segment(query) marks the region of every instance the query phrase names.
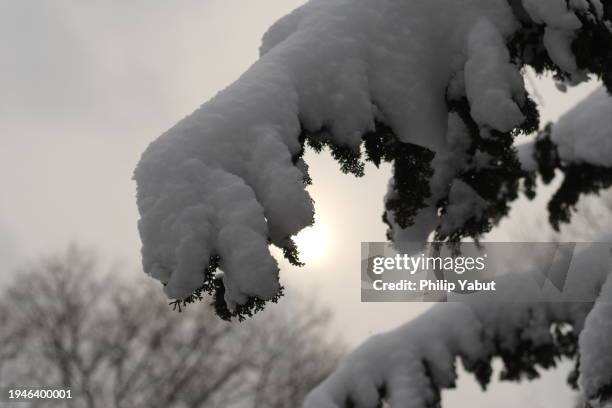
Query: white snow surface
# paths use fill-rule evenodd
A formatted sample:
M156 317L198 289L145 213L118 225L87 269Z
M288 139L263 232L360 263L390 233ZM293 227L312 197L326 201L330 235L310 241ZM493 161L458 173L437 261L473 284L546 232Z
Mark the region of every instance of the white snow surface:
M449 195L449 202L446 208L446 217L443 218L440 230L441 234L449 234L464 225L466 221L473 219L476 221L480 220L486 207L486 202L475 190L462 180L455 179L452 184Z
M532 137L531 140L525 141L520 143L515 146L517 150L517 156L523 170L526 171L537 171L538 167L538 164L535 157L535 137Z
M612 167L612 97L602 85L587 96L552 125L551 138L557 147L561 159L566 163L581 163L608 167ZM535 157L535 137L516 145L519 160L523 169L527 171L537 171L537 164Z
M399 139L435 150L431 205L417 217L430 225L437 220L433 204L448 191L456 174L456 149L462 142L446 105L446 93L468 96L472 113L484 133L489 129L506 131L520 124L524 117L518 108L526 94L518 68L511 63L505 43L520 26L506 0L312 0L272 26L262 41L261 58L239 79L149 145L135 170L144 271L164 283L168 297L182 299L202 285L209 256L220 255L228 307L244 303L251 295L267 300L279 290L277 263L268 250L269 243L283 247L289 238L313 222L313 204L302 182L304 163L293 164L292 158L300 149L299 136L302 129L310 131L326 130L333 143L359 150L362 135L374 129L375 120L382 120L393 129ZM555 29L572 30L578 28L572 12L559 6L564 0L523 0L529 15Z
M575 36L576 30L580 29L582 24L574 12L574 11L568 8L566 0L524 0L523 5L533 21L546 24L544 38L544 45L551 59L563 70L571 75L574 82L579 82L586 79L586 76L579 72L571 48L571 43ZM572 5L574 10L588 10L588 4L581 0L577 1L573 1Z
M483 18L476 23L469 33L467 41L468 59L465 65L465 84L467 96L470 103L472 117L481 127L486 126L504 132L508 132L521 124L525 119L515 101L525 102L525 89L522 77L517 66L511 63L509 52L505 45L505 41L501 34L489 19Z
M568 9L566 0L523 0L523 6L534 22L539 23L545 23L547 27L559 29L575 30L581 27L581 23L572 10ZM575 2L574 8L583 9L585 6L584 2Z
M557 64L561 69L568 73L573 74L579 78L584 79L584 76L579 74L577 65L571 47L572 42L575 37L575 31L552 28L547 27L545 30L543 41L551 60Z
M567 162L584 163L608 167L612 167L612 98L605 88L601 87L588 96L562 117L558 121L553 127L551 137L558 148L560 158Z

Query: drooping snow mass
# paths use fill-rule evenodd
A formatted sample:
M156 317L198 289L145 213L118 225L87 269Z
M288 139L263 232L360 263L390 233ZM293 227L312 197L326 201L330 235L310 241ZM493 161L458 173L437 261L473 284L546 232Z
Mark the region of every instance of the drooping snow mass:
M369 161L392 161L393 173L384 216L394 240L426 236L436 229L441 240L480 235L508 210L507 202L516 197L521 170L511 143L517 129L527 133L537 128L537 113L523 86L520 69L524 63L551 70L574 81L579 80L575 67L607 77L600 63L568 56L568 41L603 44L606 10L598 1L562 0L462 0L312 0L274 25L264 37L260 58L241 78L154 141L143 154L135 173L144 271L163 283L168 297L185 300L202 289L214 293L212 260L222 268L223 296L229 309L274 297L279 292L278 267L267 247L270 243L292 252L291 237L313 221L313 205L303 182L308 178L302 156L305 143L320 147L328 145L345 170L360 174L359 153L363 141ZM453 221L454 208L463 208L480 202L479 217ZM450 194L463 181L475 194ZM607 57L608 48L602 46L597 58ZM541 28L564 31L545 35Z
M448 215L443 220L440 229L442 233L450 233L458 228L471 218L479 219L483 216L483 212L486 207L485 201L467 184L459 179L455 179L450 189L448 198L449 203L446 209Z
M300 148L297 138L289 136L299 133L297 114L297 97L281 68L262 63L257 65L239 82L223 92L150 145L134 173L138 184L138 201L141 218L139 225L143 242L143 262L145 271L166 284L166 293L173 298L185 298L203 284L203 272L211 256L220 256L222 260L227 303L244 303L248 296L271 297L278 291L277 264L268 251L268 239L282 247L284 240L311 222L313 210L311 201L302 184L303 173L292 164L291 158Z
M610 125L612 114L612 95L602 86L594 91L578 103L555 123L551 125L548 131L550 139L554 145L560 160L566 163L596 165L594 166L612 167L612 129ZM527 171L537 171L537 165L535 139L516 145L521 166Z
M611 125L612 119L612 98L605 88L601 87L596 90L565 115L552 127L551 138L556 145L561 160L574 163L586 163L599 166L612 167L612 129Z
M565 72L580 79L584 79L583 74L579 72L571 47L572 42L576 35L576 31L580 29L582 25L578 17L562 2L555 0L525 0L523 3L526 10L533 21L545 24L545 31L543 39L546 48L551 59ZM577 1L572 5L576 9L588 10L589 3L585 1ZM600 7L597 7L597 15L600 17L599 13ZM598 1L592 3L598 3Z
M553 124L549 124L533 139L517 146L517 150L522 169L531 175L533 181L538 173L545 183L550 183L557 175L561 175L561 184L548 203L549 217L552 226L558 230L561 223L569 222L582 194L596 194L612 185L612 132L610 128L610 120L612 113L612 98L606 88L601 87L588 96Z
M492 357L500 357L504 363L501 379L512 380L537 377L539 368L550 368L563 358L576 358L575 338L580 335L581 384L588 398L598 398L602 388L611 384L610 316L609 291L612 281L609 268L609 246L593 245L576 254L572 261L572 268L581 273L569 273L561 298L553 285L544 285L540 294L533 283L533 275L520 270L509 270L507 275L496 277L498 291L493 294L481 293L477 296L455 295L457 303L438 304L416 319L392 331L372 337L345 359L338 370L312 391L304 404L304 408L343 408L349 406L376 407L383 398L391 407L421 408L439 405L441 389L453 387L456 380L456 360L460 360L464 368L473 374L484 388L492 375L491 362ZM582 301L601 291L600 299L589 315L593 303ZM555 298L555 302L529 302L529 300Z
M490 20L482 19L476 23L469 33L467 40L467 49L468 59L465 65L465 91L470 105L472 118L482 128L490 128L505 132L509 132L524 122L525 118L518 106L516 101L523 106L525 97L525 90L523 80L517 66L511 63L509 50L505 47L505 40Z

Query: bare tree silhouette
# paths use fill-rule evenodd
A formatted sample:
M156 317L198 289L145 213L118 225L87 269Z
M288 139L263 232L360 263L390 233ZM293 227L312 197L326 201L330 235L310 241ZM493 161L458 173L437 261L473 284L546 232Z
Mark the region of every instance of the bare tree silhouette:
M168 307L167 299L144 279L134 283L121 278L119 269L107 274L100 272L100 264L91 253L72 247L64 255L47 258L21 272L14 284L7 289L0 304L0 360L0 381L8 386L70 388L74 397L67 406L100 407L261 407L278 408L299 406L306 393L335 367L341 353L341 347L327 335L330 314L310 301L300 306L283 304L264 313L253 321L231 324L218 319L212 308L191 308L179 314ZM39 400L31 406L57 406L57 402Z

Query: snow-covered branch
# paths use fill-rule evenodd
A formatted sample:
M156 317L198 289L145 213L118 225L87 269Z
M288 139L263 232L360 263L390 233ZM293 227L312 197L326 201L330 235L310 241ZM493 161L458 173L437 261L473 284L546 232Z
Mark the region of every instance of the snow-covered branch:
M520 180L525 177L512 142L516 134L538 130L538 111L525 90L519 70L525 65L554 72L561 81L576 82L585 79L588 72L599 76L610 86L611 35L610 6L597 0L432 0L313 0L275 24L264 38L261 57L241 78L149 145L135 171L144 270L164 284L167 296L186 302L209 292L233 314L247 314L279 294L278 265L267 248L270 243L284 249L288 258L298 263L291 237L313 221L313 204L304 186L309 180L302 157L305 146L328 147L344 171L362 175L361 148L372 163L390 162L394 165L384 215L393 240L423 240L435 230L438 239L457 240L469 236L478 238L508 212L508 203L518 196ZM216 265L224 272L215 276Z
M557 123L546 126L535 139L518 147L522 168L531 174L526 178L533 181L538 174L545 183L550 183L558 173L562 174L562 183L548 203L550 223L558 230L561 223L570 221L572 212L575 208L582 194L596 194L612 185L612 97L602 86L587 97L559 119Z
M397 329L371 338L349 356L339 369L312 392L304 404L305 408L379 407L382 400L392 407L421 408L439 406L441 389L454 387L456 379L456 361L460 360L464 368L473 374L482 386L486 387L492 374L491 361L494 357L500 357L505 366L500 375L502 380L532 379L538 376L538 368L552 368L563 358L580 359L580 383L588 399L611 398L612 375L611 352L609 339L612 317L609 300L611 283L609 245L592 245L579 253L572 261L572 269L579 272L569 274L561 298L553 286L544 287L541 294L533 283L533 275L520 270L509 270L507 275L497 278L499 291L494 294L458 295L453 299L456 303L438 304L416 319ZM592 311L593 303L581 301L598 293L599 297ZM528 300L541 299L542 293L554 302L536 302ZM574 378L567 379L576 385L577 371ZM580 348L576 342L580 335Z

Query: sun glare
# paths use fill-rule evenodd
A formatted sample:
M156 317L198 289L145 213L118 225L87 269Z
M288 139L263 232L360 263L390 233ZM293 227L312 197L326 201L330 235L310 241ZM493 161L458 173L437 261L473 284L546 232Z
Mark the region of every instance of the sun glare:
M326 233L325 226L319 222L314 224L314 225L303 230L295 237L295 241L298 247L300 254L300 260L307 264L311 264L321 259L324 255L326 244Z

